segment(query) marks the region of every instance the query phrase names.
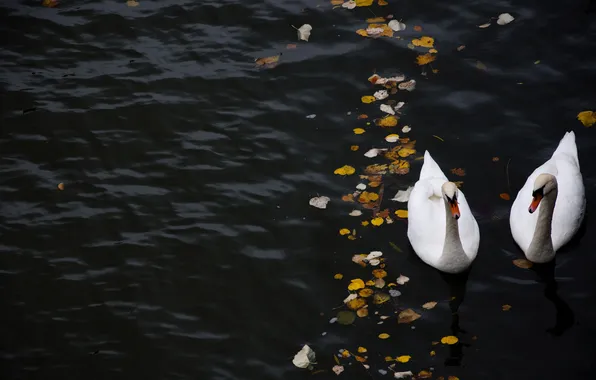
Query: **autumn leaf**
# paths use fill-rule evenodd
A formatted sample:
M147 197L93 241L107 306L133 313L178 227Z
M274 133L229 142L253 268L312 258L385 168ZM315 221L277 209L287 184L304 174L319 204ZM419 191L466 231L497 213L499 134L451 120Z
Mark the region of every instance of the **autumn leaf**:
M281 55L277 55L275 56L266 57L262 58L258 58L255 62L257 66L264 66L273 67L278 63L280 56Z
M577 115L577 119L586 127L590 127L596 123L596 112L592 111L582 111Z
M438 52L439 51L433 48L430 48L428 52L430 53L437 54ZM436 73L434 69L433 71L435 73ZM437 71L438 73L438 70Z
M458 377L454 376L448 376L448 379L446 380L460 380Z
M513 264L518 267L524 269L528 269L532 267L533 265L533 263L525 259L515 259L514 261L513 259Z
M423 308L429 310L434 308L437 304L438 303L434 301L430 301L422 305Z
M359 7L367 6L371 6L374 0L355 0L356 6Z
M357 151L359 148L359 146L357 145L353 145L350 147L351 151Z
M334 171L334 174L345 176L347 175L351 175L355 173L355 168L352 167L348 165L344 165L343 167L339 168Z
M374 217L371 221L371 225L372 224L375 226L379 226L383 224L384 223L384 219L379 217L375 218Z
M365 203L377 201L379 199L379 195L377 193L364 191L359 195L358 201L361 203Z
M367 298L365 297L370 297L375 292L372 289L368 288L364 288L359 291L359 295L362 297Z
M436 354L437 353L433 350L431 351L430 352L430 356L435 356Z
M344 1L345 0L331 0L331 4L334 5L342 5Z
M368 308L361 308L356 311L357 316L361 318L368 316Z
M403 158L407 157L415 153L416 153L416 151L415 149L407 148L403 148L398 151L398 155Z
M354 134L360 135L361 134L365 133L366 131L362 128L357 128L353 129Z
M367 286L374 286L375 284L376 283L372 280L367 280L366 283ZM373 260L368 260L371 261Z
M348 290L352 290L350 291L361 289L365 287L364 282L364 281L358 278L356 279L352 279L351 282L348 287Z
M387 170L388 166L389 165L383 164L372 164L374 165L370 165L365 168L365 172L368 174L385 174Z
M346 304L349 309L353 310L357 310L361 308L366 305L366 301L362 298L357 298L350 301Z
M413 29L418 32L422 31L422 27L417 25L413 27Z
M389 356L387 356L383 359L387 362L389 362L394 361L393 357Z
M295 44L287 44L286 47L286 49L296 49L297 47L297 45Z
M354 199L353 194L349 194L347 195L343 195L342 197L342 201L347 202L353 203L354 201Z
M512 306L507 304L503 305L502 304L502 309L503 311L507 311L511 310Z
M406 363L410 361L411 357L412 356L407 355L403 355L398 357L397 356L396 361L403 363Z
M413 322L421 317L422 316L414 311L414 310L410 309L406 309L399 313L398 318L398 324L409 323Z
M43 0L42 5L42 6L52 8L57 6L58 5L58 1L56 0ZM129 3L133 2L131 1L128 1L127 4L130 7L134 7L139 5L139 3L135 1L134 2L137 5L130 5Z
M510 200L510 195L507 193L502 193L498 195L500 196L500 198L504 200Z
M419 65L425 65L430 63L436 60L436 55L434 55L430 53L425 53L427 54L420 55L416 57L416 63Z
M369 96L362 96L361 99L362 103L368 104L373 102L377 100L376 99L374 96L367 95Z
M396 212L395 210L395 215L399 217L400 218L407 218L408 216L408 211L406 210L397 210Z
M364 114L362 114L360 115L356 118L360 120L363 119L367 119L368 117L368 115Z
M378 305L382 304L390 300L390 296L387 293L379 292L375 294L373 298L373 304ZM377 280L381 280L383 279L379 279Z
M346 228L343 228L339 230L339 234L343 236L343 235L347 235L350 234L350 230Z
M398 124L398 120L396 116L390 115L388 116L383 118L377 121L376 125L383 127L394 127Z
M500 160L499 157L495 157L497 156L493 157L492 158L493 163L494 162L498 162Z
M384 6L388 5L388 2L384 0L378 0L378 5L380 6Z
M390 335L386 333L382 333L377 336L381 339L387 339L391 336Z
M375 269L372 271L372 275L376 278L384 278L387 276L387 272L385 270L381 269Z
M367 351L368 350L364 347L360 346L360 348L359 346L357 350L358 352L359 353L366 353Z
M385 286L385 282L384 279L380 278L376 278L374 282L374 286L378 288L383 288Z
M339 280L341 280L343 278L343 274L339 273L338 273L334 275L334 279Z
M451 173L458 176L465 176L465 170L462 168L453 168L452 170L451 168Z
M57 186L58 189L62 191L63 191L65 187L63 183L59 183Z
M352 324L355 320L356 316L353 311L342 310L337 313L337 322L340 324L344 325L348 325Z
M433 377L432 376L432 372L425 370L423 370L419 372L417 378L424 379Z
M365 21L370 24L371 23L383 23L385 22L385 18L383 17L377 17L373 18L369 18Z
M412 44L415 46L423 47L432 48L434 43L434 39L431 37L424 36L419 39L414 39L412 40Z
M457 337L453 336L446 336L442 338L441 339L441 343L449 345L451 345L455 344L459 341Z

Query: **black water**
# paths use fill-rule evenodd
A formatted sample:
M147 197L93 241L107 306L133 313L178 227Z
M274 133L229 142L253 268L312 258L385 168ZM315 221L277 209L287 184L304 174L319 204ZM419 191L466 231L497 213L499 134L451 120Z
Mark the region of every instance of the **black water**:
M412 360L395 368L402 371L434 368L434 376L457 376L461 379L590 379L595 375L596 241L591 232L596 196L596 136L575 119L578 112L595 108L596 32L594 5L587 1L389 1L388 7L334 11L328 1L145 0L132 9L123 1L62 1L57 8L43 8L40 1L6 1L0 5L1 64L0 195L1 379L273 379L336 378L331 369L339 349L367 348L369 371L345 359L344 379L386 378L384 356L412 355ZM375 91L366 79L375 71L383 75L402 73L419 81L414 92L400 92L392 98L406 102L401 123L410 125L419 155L428 149L446 172L455 167L466 169L463 189L479 223L482 237L479 255L467 279L444 278L417 258L408 246L405 221L379 227L360 227L360 219L346 215L353 207L340 199L359 183L357 176L333 176L334 169L348 163L361 173L366 164L383 161L362 156L370 147L384 147L386 131L374 126L358 137L351 130L366 124L355 116L363 112L378 118L378 105L363 105L359 98ZM556 268L519 269L511 261L522 256L509 234L508 211L511 204L497 196L504 191L515 195L529 173L547 159L566 130L575 130L588 201L586 226L577 240L557 256ZM378 316L358 320L351 327L327 323L345 296L348 279L368 276L369 271L351 263L352 254L383 250L392 279L401 273L410 277L397 302L379 307L380 315L410 307L424 315L411 325L396 325L395 317L377 326ZM409 26L399 39L366 39L354 33L372 13L381 16L393 14ZM406 42L421 35L434 36L439 58L424 76ZM388 198L415 182L422 161L413 161L410 175L386 177L384 207L399 207ZM317 353L316 375L292 366L292 357L307 342ZM476 27L505 11L517 19L507 26ZM283 53L278 67L257 69L253 59ZM311 41L298 43L293 25L312 24ZM318 194L332 198L326 211L308 207L308 200ZM449 347L430 344L448 334L457 334L461 343ZM337 234L340 227L357 228L359 239L351 241ZM440 304L428 312L419 305L432 300ZM378 340L380 332L390 333L391 339ZM344 280L333 280L334 273L344 273Z

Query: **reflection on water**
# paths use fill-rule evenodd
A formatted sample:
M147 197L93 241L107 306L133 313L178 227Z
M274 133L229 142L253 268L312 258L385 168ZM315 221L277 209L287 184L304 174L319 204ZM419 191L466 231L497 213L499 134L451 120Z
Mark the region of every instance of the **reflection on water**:
M450 327L452 335L458 337L458 343L449 346L449 354L444 362L445 366L460 366L464 355L463 350L464 346L469 348L470 344L464 342L464 335L468 333L460 327L460 320L459 309L465 298L470 269L460 274L454 274L440 273L443 279L449 288L450 298L449 305L451 313L451 323ZM471 337L465 336L466 340Z

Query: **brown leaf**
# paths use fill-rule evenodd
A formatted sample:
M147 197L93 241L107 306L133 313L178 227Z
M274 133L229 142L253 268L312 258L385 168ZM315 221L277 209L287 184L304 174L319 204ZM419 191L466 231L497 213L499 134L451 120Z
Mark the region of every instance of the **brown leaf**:
M357 311L356 313L358 317L362 318L368 316L368 308L362 308L358 310Z
M373 298L373 303L376 305L382 304L390 300L390 296L388 294L381 292L377 293L376 293Z
M511 310L512 306L507 304L503 305L502 304L502 309L503 311L507 311Z
M422 305L423 308L429 310L434 308L437 304L438 303L434 301L430 301Z
M256 63L257 66L266 66L271 67L275 66L278 63L280 56L278 55L274 56L266 57L256 59L255 63Z
M367 119L368 117L368 115L364 114L362 114L358 116L357 119Z
M357 298L350 301L346 304L349 309L353 310L357 310L366 305L366 301L362 298Z
M63 183L59 183L57 186L58 189L60 190L64 190L64 185Z
M417 25L413 27L414 31L420 32L421 30L422 32L422 27Z
M354 198L353 194L348 194L343 196L342 195L342 199L343 201L353 203L354 201L355 203Z
M398 324L406 323L410 323L420 318L422 316L414 311L414 310L410 309L406 309L399 313L398 318Z
M518 267L524 269L528 269L532 267L533 265L533 263L525 259L515 259L514 261L513 259L513 264Z
M365 21L370 24L371 23L383 23L385 22L385 18L383 17L377 17L373 18L369 18Z
M508 193L502 193L499 195L501 199L506 200L510 200L510 197Z
M461 51L465 49L465 45L460 45L457 49L457 51Z
M418 373L418 377L417 378L425 379L426 378L431 378L432 376L432 372L425 370L423 370Z
M494 162L498 162L499 161L499 157L496 157L496 156L492 158L493 163Z
M458 176L465 176L465 170L462 168L453 168L452 170L451 168L451 173Z

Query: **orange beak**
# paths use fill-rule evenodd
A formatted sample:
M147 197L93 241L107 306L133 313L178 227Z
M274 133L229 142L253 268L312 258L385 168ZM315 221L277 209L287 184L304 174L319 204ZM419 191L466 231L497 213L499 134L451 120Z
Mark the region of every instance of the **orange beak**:
M536 211L543 197L544 196L540 194L536 194L533 198L528 210L530 214Z
M460 218L460 213L457 201L454 201L450 203L450 207L452 215L456 220Z

